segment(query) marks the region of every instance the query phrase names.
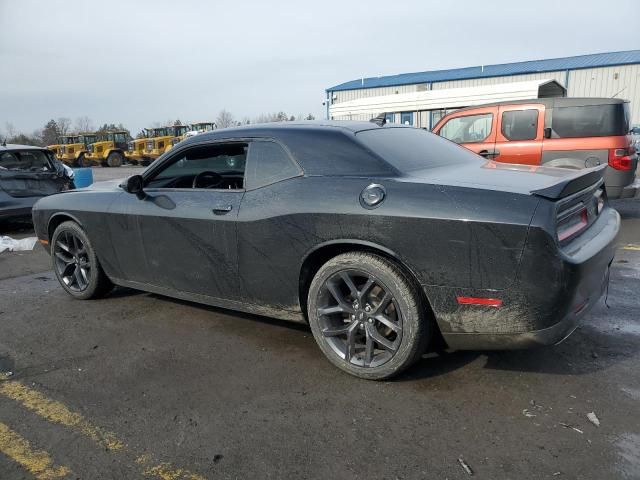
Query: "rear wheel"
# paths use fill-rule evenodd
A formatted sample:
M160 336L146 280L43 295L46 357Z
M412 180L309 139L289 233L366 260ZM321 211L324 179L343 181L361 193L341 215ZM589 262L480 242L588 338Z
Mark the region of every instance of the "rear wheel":
M84 153L81 153L78 158L76 163L79 167L86 168L91 167L92 162L88 159L86 158Z
M106 164L110 167L119 167L122 165L123 161L123 157L121 153L117 152L112 152L108 155L107 160Z
M313 335L322 351L333 364L352 375L367 379L386 379L398 374L418 360L424 351L431 334L431 324L423 298L413 281L396 265L380 256L362 252L351 252L334 257L320 268L311 283L308 299L308 316Z
M100 298L112 289L113 285L102 269L92 246L86 234L78 224L71 221L67 221L60 224L55 230L51 240L51 250L52 266L60 284L66 292L75 298L82 299Z

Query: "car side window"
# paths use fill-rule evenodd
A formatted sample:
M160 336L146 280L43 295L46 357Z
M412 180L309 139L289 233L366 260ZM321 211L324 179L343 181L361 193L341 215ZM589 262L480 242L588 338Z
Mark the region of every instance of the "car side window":
M162 169L146 179L145 186L152 188L181 188L216 189L235 190L244 188L246 159L249 144L241 142L232 143L220 143L196 146L183 150L169 161Z
M250 144L248 164L246 175L246 182L247 188L252 189L275 183L279 181L300 175L302 172L300 168L291 158L281 145L273 141L255 141Z
M504 137L512 141L533 140L537 137L538 119L538 110L534 109L516 110L503 112L502 117L502 122L501 131Z
M439 135L447 139L459 144L481 142L485 140L490 134L492 129L493 115L489 113L478 114L455 117L447 121L439 131Z

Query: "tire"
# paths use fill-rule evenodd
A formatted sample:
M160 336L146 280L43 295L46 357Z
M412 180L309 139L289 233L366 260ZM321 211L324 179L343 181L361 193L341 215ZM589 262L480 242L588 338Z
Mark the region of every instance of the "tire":
M121 153L117 152L111 152L108 156L106 162L109 167L118 167L122 166L123 162L123 157Z
M68 221L60 224L53 233L51 241L51 260L53 269L60 284L65 291L74 298L83 300L87 299L100 298L112 290L113 285L102 269L91 243L83 229L76 222Z
M433 323L430 318L429 309L416 283L398 266L381 256L363 252L351 252L336 256L322 266L311 281L308 297L308 318L314 338L329 361L342 370L360 378L376 380L387 379L399 374L418 360L424 352L433 332ZM345 276L351 279L351 285L345 280ZM390 300L385 302L389 294Z
M88 168L92 166L92 162L86 158L84 153L81 153L78 158L76 162L77 165L82 168Z

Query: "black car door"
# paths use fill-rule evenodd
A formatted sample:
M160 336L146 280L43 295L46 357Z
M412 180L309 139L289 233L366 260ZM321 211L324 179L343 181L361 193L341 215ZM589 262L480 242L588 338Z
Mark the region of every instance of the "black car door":
M126 279L174 290L226 299L236 298L238 293L236 220L244 190L244 172L248 145L241 142L228 142L193 146L179 151L168 161L145 178L144 195L121 195L110 212L125 214L119 220L114 216L115 229L128 238L130 245L123 241L119 253L120 265Z
M238 219L238 247L239 275L243 299L250 303L280 308L293 311L297 309L299 289L299 265L310 241L318 241L313 232L300 227L300 220L303 224L306 214L296 212L305 208L307 192L302 170L282 144L268 139L251 141L247 163L246 182L247 190L243 198Z

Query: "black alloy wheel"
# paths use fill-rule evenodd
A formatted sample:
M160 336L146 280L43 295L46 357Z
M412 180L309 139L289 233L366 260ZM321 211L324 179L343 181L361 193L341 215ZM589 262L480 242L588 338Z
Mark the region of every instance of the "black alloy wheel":
M57 238L53 247L54 261L56 272L64 284L71 290L75 292L82 292L86 290L89 285L92 272L92 266L84 242L76 235L69 231L65 231Z
M355 376L368 379L386 379L398 374L417 361L425 350L435 323L430 316L430 309L417 283L398 264L376 254L367 252L348 252L334 257L321 266L310 284L307 303L307 313L312 332L318 345L328 359L339 368Z
M402 316L392 293L374 275L358 270L343 270L334 274L325 281L320 291L317 308L317 312L320 325L320 331L334 351L346 361L357 366L369 368L381 365L390 360L398 350L402 335Z

